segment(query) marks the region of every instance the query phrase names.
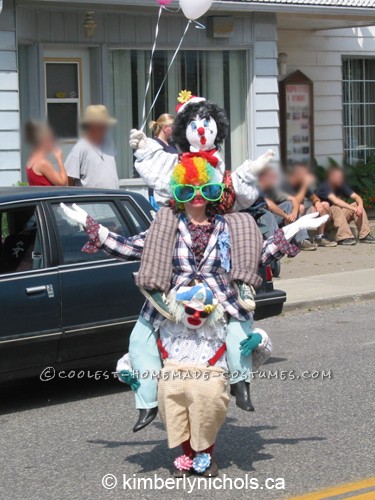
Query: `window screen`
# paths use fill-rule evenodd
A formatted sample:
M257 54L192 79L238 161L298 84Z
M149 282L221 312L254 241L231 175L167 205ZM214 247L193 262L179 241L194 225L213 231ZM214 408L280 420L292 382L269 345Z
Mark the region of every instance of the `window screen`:
M79 97L78 67L77 63L46 63L46 76L47 98L73 98L75 99Z
M354 58L343 60L343 102L344 114L343 118L344 122L344 147L347 159L352 164L363 162L367 163L375 158L375 59L361 59Z
M57 137L61 139L76 139L78 136L78 126L80 110L80 62L65 61L61 62L46 61L45 65L46 89L46 109L48 120Z

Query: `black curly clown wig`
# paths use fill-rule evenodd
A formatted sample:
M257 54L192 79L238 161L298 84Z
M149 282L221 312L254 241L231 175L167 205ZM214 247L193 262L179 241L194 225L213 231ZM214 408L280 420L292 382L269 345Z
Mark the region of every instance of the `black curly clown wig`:
M229 122L225 111L216 104L209 101L202 101L202 102L186 104L186 107L181 112L177 113L173 128L173 140L175 144L179 146L182 152L190 152L190 145L186 137L186 131L189 124L191 122L198 116L202 119L208 119L213 118L217 124L218 134L215 142L215 146L218 150L226 138L229 128Z

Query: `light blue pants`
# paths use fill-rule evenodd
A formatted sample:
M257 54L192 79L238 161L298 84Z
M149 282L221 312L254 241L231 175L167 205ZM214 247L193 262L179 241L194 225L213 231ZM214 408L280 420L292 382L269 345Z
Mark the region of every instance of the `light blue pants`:
M252 361L252 356L245 357L241 355L240 346L240 342L247 338L247 334L253 331L253 321L249 320L245 322L236 319L232 317L229 321L228 326L228 332L226 341L227 351L226 353L227 357L227 362L230 375L230 384L236 383L242 380L249 382L251 381Z
M129 353L130 359L134 372L138 375L140 382L140 387L135 391L136 409L143 409L153 408L158 406L157 399L157 384L156 373L161 370L162 366L159 351L157 345L157 335L151 324L140 316L130 336ZM247 357L241 356L240 347L240 343L252 330L253 324L252 320L242 322L230 317L226 342L227 346L227 358L228 368L231 375L230 383L233 384L243 380L250 382L252 367L252 356Z
M133 371L139 376L140 386L135 392L136 409L144 409L153 408L158 406L157 399L157 379L154 373L160 371L162 367L159 351L157 344L157 335L151 324L140 316L130 336L129 351L129 355Z

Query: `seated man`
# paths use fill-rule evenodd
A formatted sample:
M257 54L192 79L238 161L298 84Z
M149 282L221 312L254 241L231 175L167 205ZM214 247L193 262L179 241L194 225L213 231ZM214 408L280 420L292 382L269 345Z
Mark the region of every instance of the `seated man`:
M319 185L315 193L321 200L329 203L330 207L329 211L330 219L329 225L333 226L337 231L336 236L336 240L339 245L355 245L356 241L351 231L349 224L354 221L357 227L359 242L364 243L375 243L375 239L371 234L367 215L364 209L362 198L356 193L346 184L343 169L337 166L331 166L327 172L327 180ZM350 204L343 200L349 198L355 201Z
M274 166L269 166L259 175L258 182L259 187L263 194L268 207L266 213L260 218L260 222L267 227L268 231L266 237L271 237L278 228L296 221L300 215L300 203L296 197L290 195L280 188L280 176ZM309 241L309 237L307 231L303 230L298 232L295 238L301 249L306 251L316 250L317 246Z
M299 212L302 216L308 211L317 211L321 216L329 213L330 204L326 201L321 201L314 191L316 188L316 179L307 165L300 163L296 163L288 169L286 181L283 185L283 190L291 196L295 197L300 206ZM336 247L337 243L329 239L324 233L324 225L317 229L315 241L318 246L327 247Z

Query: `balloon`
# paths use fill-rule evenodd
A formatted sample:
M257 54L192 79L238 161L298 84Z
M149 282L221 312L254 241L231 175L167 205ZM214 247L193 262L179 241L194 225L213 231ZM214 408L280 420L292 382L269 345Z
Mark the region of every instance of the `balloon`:
M170 2L171 4L173 0L156 0L157 3L162 6L166 6L170 4Z
M190 20L195 20L199 18L205 14L210 8L214 0L180 0L180 5L183 12L186 17Z

